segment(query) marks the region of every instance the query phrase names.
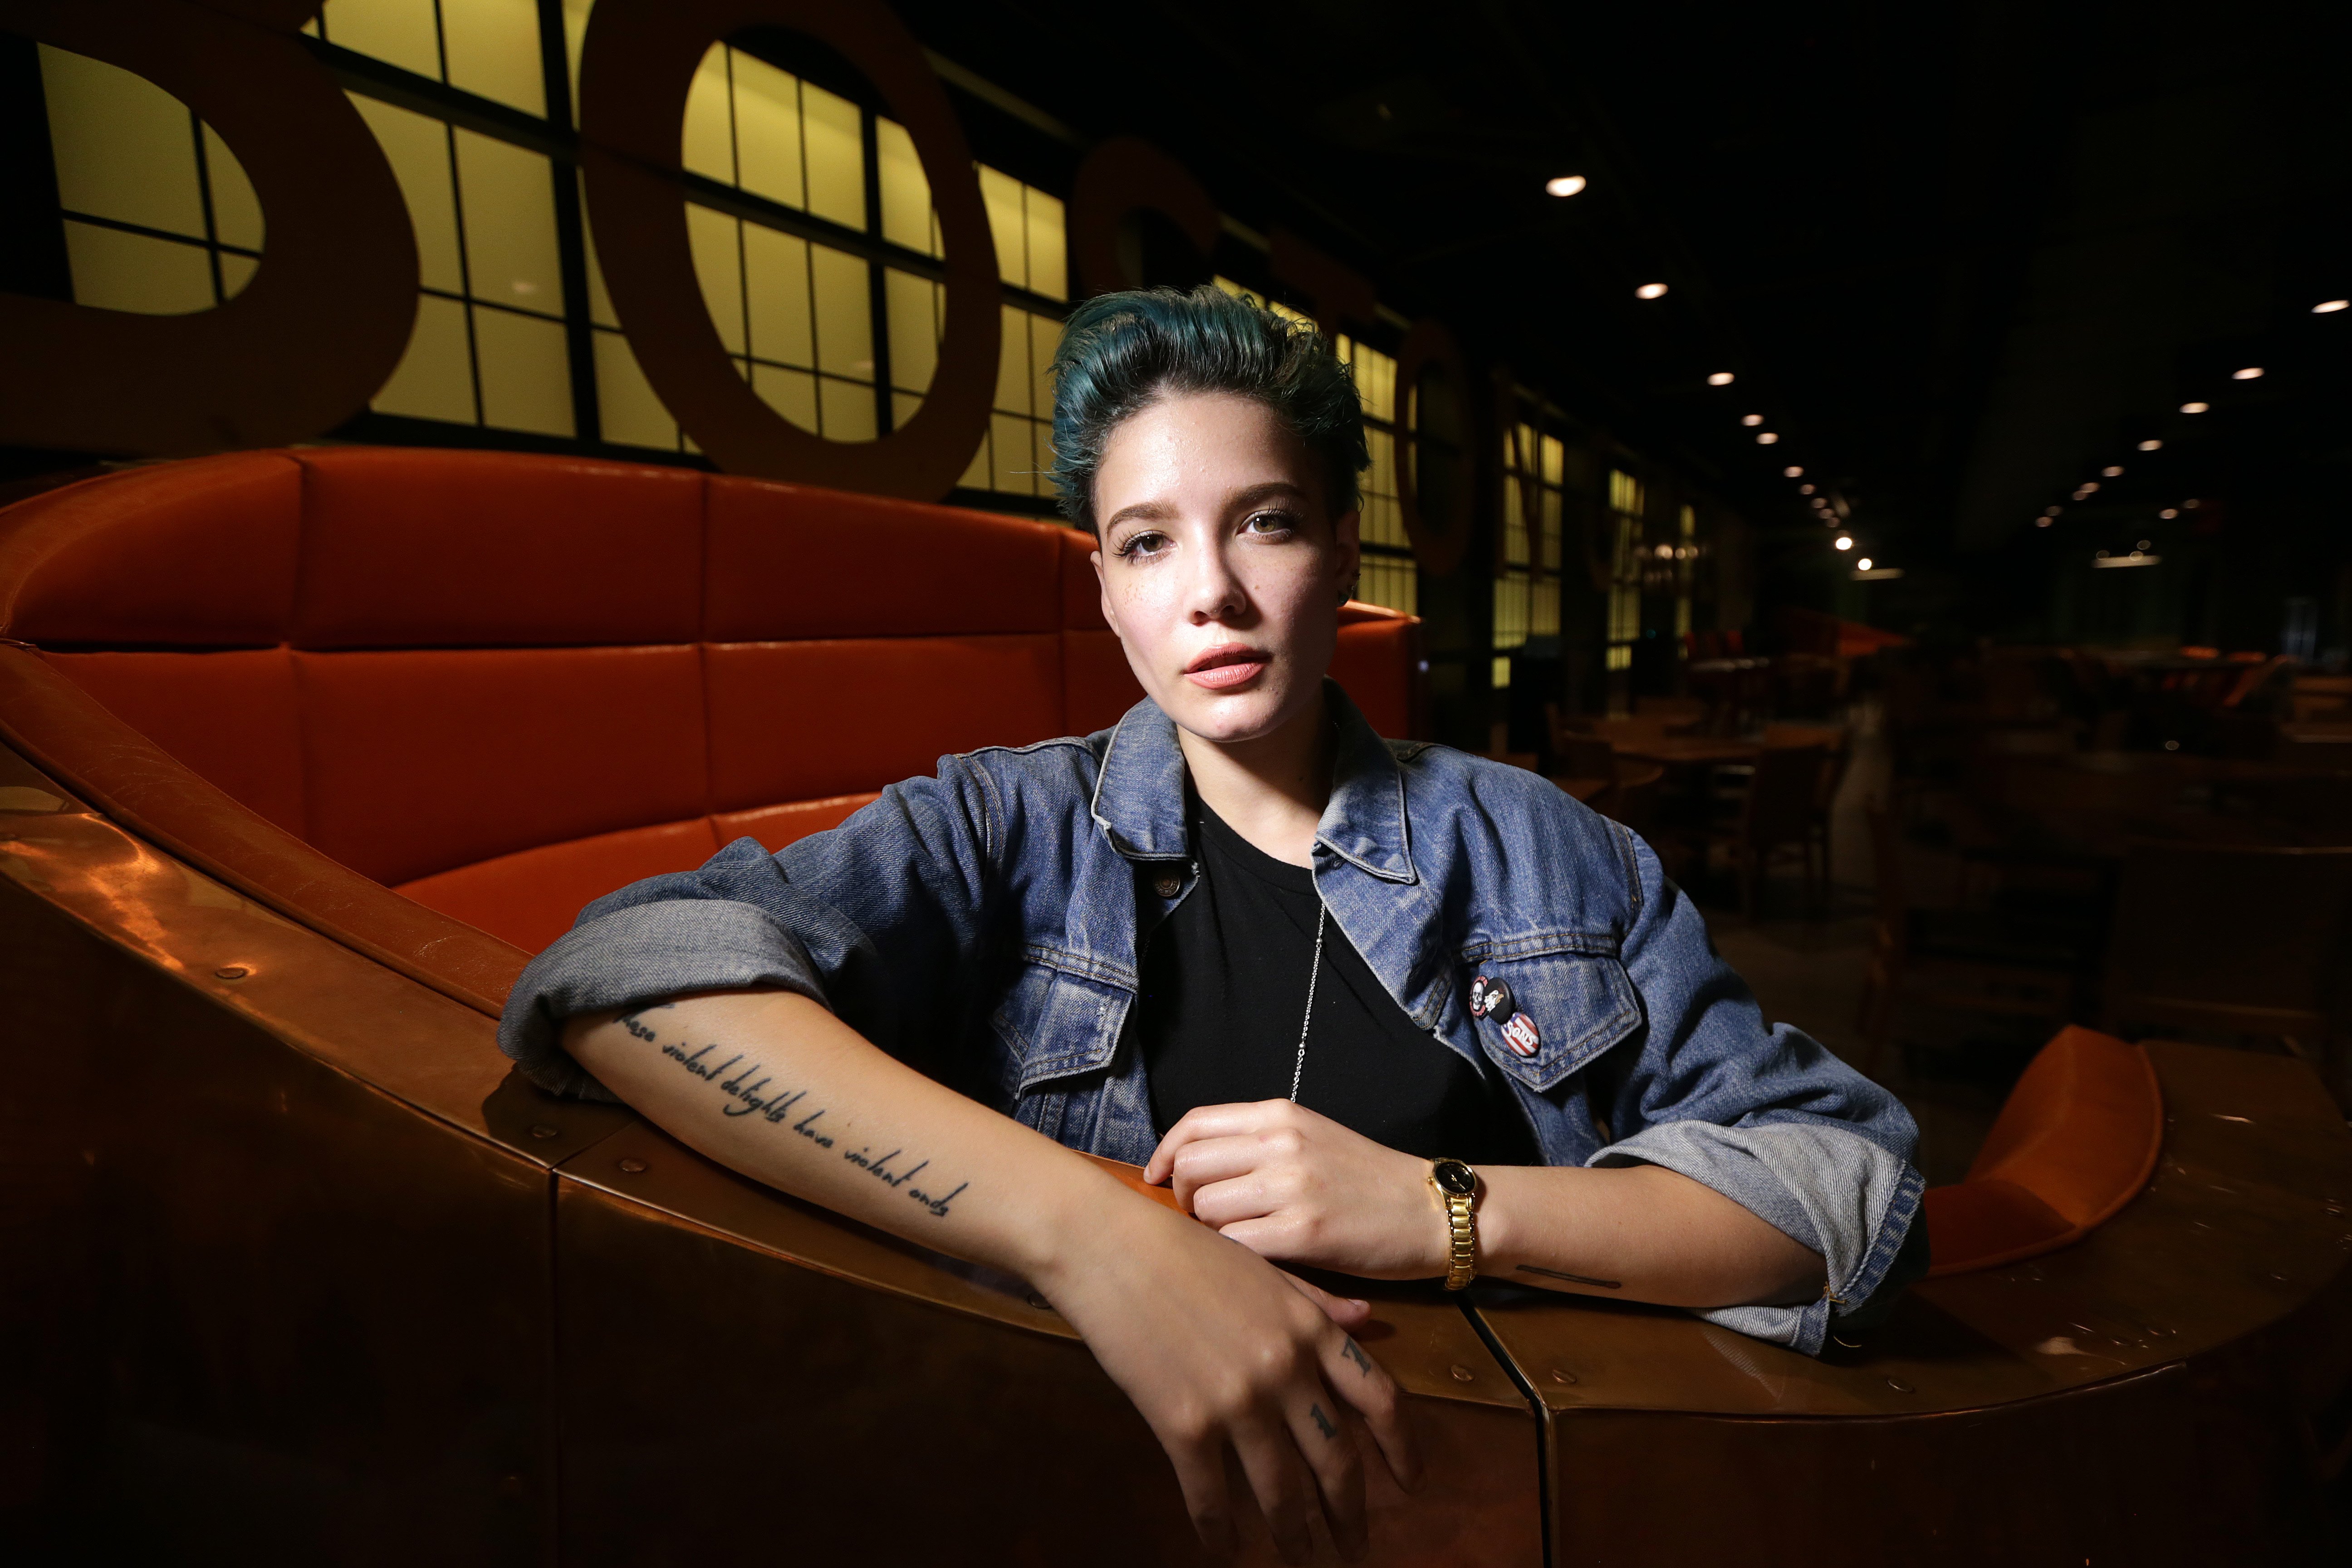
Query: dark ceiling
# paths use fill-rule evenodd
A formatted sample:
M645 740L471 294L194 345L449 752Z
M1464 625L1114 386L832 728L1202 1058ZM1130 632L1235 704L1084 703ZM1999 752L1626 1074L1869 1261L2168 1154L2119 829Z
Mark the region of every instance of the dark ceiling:
M1945 558L2134 530L2192 493L2342 518L2351 402L2335 387L2352 344L2352 314L2312 315L2314 302L2352 294L2352 97L2344 79L2352 5L1989 0L1591 6L1507 1L1264 0L1247 6L1032 0L989 5L902 0L898 8L928 45L1095 136L1136 132L1179 153L1236 217L1286 220L1375 276L1390 304L1447 317L1479 358L1505 362L1579 413L1701 472L1764 523L1803 521L1788 462L1833 484L1880 554ZM1566 201L1543 195L1545 178L1576 172L1591 185ZM2068 493L2110 464L2126 469L2084 504ZM1760 448L1738 417L1754 412L1781 441ZM2032 519L2053 501L2069 510L2036 542Z

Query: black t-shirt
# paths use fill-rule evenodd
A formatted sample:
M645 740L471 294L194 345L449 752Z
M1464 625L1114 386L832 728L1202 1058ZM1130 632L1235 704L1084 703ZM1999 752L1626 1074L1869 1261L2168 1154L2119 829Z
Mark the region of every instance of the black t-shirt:
M1286 1098L1289 1095L1312 966L1319 901L1310 870L1265 856L1196 800L1192 805L1200 876L1192 889L1148 938L1138 1025L1160 1134L1196 1106ZM1385 1145L1425 1158L1448 1156L1476 1163L1540 1164L1527 1118L1491 1067L1475 1067L1409 1020L1333 921L1326 921L1321 967L1298 1095L1298 1102Z

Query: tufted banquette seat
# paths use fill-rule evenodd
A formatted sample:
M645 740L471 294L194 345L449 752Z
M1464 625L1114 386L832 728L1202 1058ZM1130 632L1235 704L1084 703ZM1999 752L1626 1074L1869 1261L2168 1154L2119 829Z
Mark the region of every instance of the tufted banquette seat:
M740 835L772 847L837 823L891 781L929 772L939 754L1108 727L1142 695L1099 611L1087 537L1062 526L674 468L498 453L323 448L243 454L98 479L19 506L0 545L0 624L70 685L122 726L114 805L288 913L328 889L341 928L429 970L434 936L411 917L307 860L314 855L528 952L551 942L588 900L644 876L691 867ZM1348 608L1335 673L1383 734L1414 733L1422 668L1417 621L1362 604ZM497 956L461 940L472 962L439 965L443 986L484 998L496 987ZM150 742L228 798L206 803L136 765Z

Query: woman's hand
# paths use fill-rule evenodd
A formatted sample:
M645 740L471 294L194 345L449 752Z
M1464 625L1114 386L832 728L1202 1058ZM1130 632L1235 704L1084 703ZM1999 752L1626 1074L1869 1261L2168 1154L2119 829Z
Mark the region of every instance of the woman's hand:
M1363 1556L1368 1545L1360 1426L1369 1430L1392 1475L1407 1491L1419 1485L1419 1462L1392 1380L1339 1325L1366 1318L1363 1303L1338 1300L1158 1205L1132 1199L1055 1268L1033 1279L1139 1410L1170 1456L1201 1539L1213 1550L1231 1553L1237 1546L1223 1455L1229 1447L1238 1457L1278 1549L1287 1563L1305 1563L1313 1550L1308 1521L1318 1495L1334 1542L1349 1561Z
M1449 1231L1428 1181L1428 1162L1382 1146L1328 1118L1286 1100L1195 1108L1167 1132L1144 1169L1148 1182L1171 1182L1179 1202L1205 1224L1269 1259L1381 1279L1425 1279L1446 1273Z

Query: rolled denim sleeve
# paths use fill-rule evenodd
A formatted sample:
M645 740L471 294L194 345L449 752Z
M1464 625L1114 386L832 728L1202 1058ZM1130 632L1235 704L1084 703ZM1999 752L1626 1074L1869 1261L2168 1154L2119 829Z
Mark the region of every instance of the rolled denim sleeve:
M1812 1354L1822 1348L1833 1318L1872 1303L1882 1289L1899 1289L1909 1273L1897 1268L1925 1184L1917 1170L1871 1141L1841 1129L1812 1123L1768 1123L1742 1128L1679 1121L1655 1125L1601 1151L1586 1163L1598 1167L1645 1163L1670 1169L1729 1197L1824 1258L1826 1278L1822 1296L1802 1306L1744 1306L1701 1311L1698 1315L1718 1325Z
M1817 1354L1835 1321L1874 1321L1925 1265L1924 1237L1913 1237L1925 1184L1914 1163L1916 1125L1900 1100L1801 1031L1786 1025L1767 1026L1753 994L1715 950L1702 918L1644 844L1633 839L1640 911L1620 953L1642 999L1646 1023L1638 1054L1618 1068L1609 1101L1614 1142L1587 1161L1594 1165L1649 1163L1676 1171L1731 1198L1822 1257L1827 1267L1821 1299L1803 1306L1729 1308L1700 1314L1725 1327Z
M968 983L986 924L994 845L1000 837L990 784L968 758L942 757L938 776L895 784L838 827L800 840L772 855L751 837L731 842L697 870L646 879L588 904L570 931L530 963L509 994L499 1026L499 1046L534 1082L554 1092L591 1099L614 1098L561 1047L564 1021L583 1014L639 1006L689 993L767 987L793 991L820 1002L882 1048L928 1072L926 1044L958 1037L962 1021L952 1015L980 991Z

